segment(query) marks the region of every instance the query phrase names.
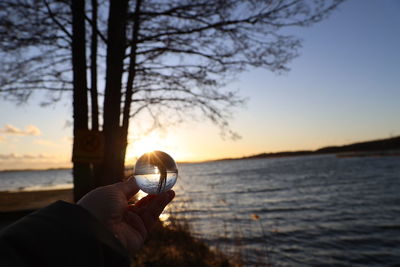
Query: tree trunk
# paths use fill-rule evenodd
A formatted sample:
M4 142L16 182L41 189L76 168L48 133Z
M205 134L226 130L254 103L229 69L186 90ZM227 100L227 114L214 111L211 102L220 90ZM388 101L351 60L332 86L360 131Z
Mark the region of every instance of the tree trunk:
M133 89L133 85L136 75L136 69L137 49L138 35L140 27L140 11L142 0L137 0L135 10L133 21L134 23L132 33L132 41L130 55L130 59L128 73L127 81L125 98L123 111L122 128L122 132L121 136L123 141L122 152L125 159L127 145L128 145L127 139L128 137L129 124L130 116L130 109L132 101Z
M73 0L71 6L73 19L72 32L73 30L72 49L73 83L73 103L74 137L75 137L78 130L88 130L88 107L87 88L86 65L85 38L84 5L84 0ZM73 169L74 195L74 201L78 201L82 196L92 189L92 178L90 166L88 163L81 163L73 162ZM75 151L76 140L74 139L74 149Z
M127 0L120 1L110 1L108 25L107 51L106 82L104 102L104 120L103 129L105 141L104 152L104 159L101 168L101 175L97 179L97 186L105 185L123 180L123 170L124 156L122 152L124 145L120 123L121 111L121 107L123 62L126 44L126 34L125 30L127 9Z
M91 87L90 91L91 101L91 129L94 131L99 131L99 116L98 97L97 74L97 64L98 42L97 36L98 34L98 26L97 21L98 17L97 13L98 9L98 4L97 0L91 0L92 11L91 36L91 45L90 49L91 53L90 67ZM99 163L92 163L92 170L93 179L94 181L99 174Z
M90 66L91 74L91 114L92 130L99 131L98 110L98 100L97 77L97 53L98 49L97 40L97 0L92 0L92 25L91 48L91 68Z

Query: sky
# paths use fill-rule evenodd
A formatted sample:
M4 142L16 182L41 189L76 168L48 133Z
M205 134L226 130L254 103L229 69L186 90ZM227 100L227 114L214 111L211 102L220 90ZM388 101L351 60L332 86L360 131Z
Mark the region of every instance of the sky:
M232 83L228 84L229 89L239 89L241 96L248 98L246 106L235 110L231 122L231 128L242 136L237 141L221 138L219 129L207 122L189 121L162 131L156 131L139 139L131 137L127 153L127 164L133 163L134 158L147 151L156 150L163 150L179 161L196 161L250 155L266 152L289 151L308 149L316 149L323 146L347 144L352 142L385 138L400 135L400 15L400 0L349 0L339 7L328 19L306 28L294 28L287 30L303 40L300 56L289 63L290 71L283 74L272 73L264 69L252 69L237 76ZM47 107L40 107L42 95L35 95L27 104L18 106L13 103L0 100L0 170L11 169L70 167L72 147L72 127L70 126L72 110L70 102L66 101Z

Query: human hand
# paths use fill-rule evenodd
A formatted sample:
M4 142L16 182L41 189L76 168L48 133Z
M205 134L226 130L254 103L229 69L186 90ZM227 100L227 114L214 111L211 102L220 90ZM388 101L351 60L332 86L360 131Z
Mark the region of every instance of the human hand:
M88 210L93 215L106 226L127 249L132 257L141 247L146 239L147 234L155 223L167 204L174 198L175 194L172 190L156 195L149 195L143 198L133 205L129 205L128 202L139 190L133 178L125 182L121 182L98 188L90 192L81 199L77 204Z

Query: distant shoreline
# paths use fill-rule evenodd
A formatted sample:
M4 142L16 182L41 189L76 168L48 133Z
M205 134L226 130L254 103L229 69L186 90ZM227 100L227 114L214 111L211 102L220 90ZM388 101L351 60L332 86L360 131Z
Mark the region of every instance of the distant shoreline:
M285 151L281 152L263 153L247 156L235 158L226 158L193 162L183 162L186 163L216 162L219 161L242 160L251 159L270 158L291 157L298 156L321 155L336 154L339 158L348 157L355 157L378 156L400 156L400 136L397 137L367 141L354 143L346 145L338 146L331 146L320 148L316 150Z
M2 172L15 172L22 171L20 172L29 171L44 171L61 170L72 170L72 168L64 167L61 167L57 168L53 168L37 169L33 168L19 169L10 169L0 170L0 174Z
M338 154L338 157L354 157L377 156L400 156L400 136L395 137L354 143L340 146L329 146L313 150L287 151L280 152L262 153L248 156L233 158L214 159L198 161L178 161L178 164L183 164L213 162L222 161L251 159L268 158L290 157L297 156L319 155L330 154ZM35 171L67 170L72 170L72 168L61 167L59 168L35 169L14 169L0 170L0 172Z
M201 162L214 162L223 161L246 160L256 159L269 158L283 158L301 156L306 156L329 155L335 155L339 158L363 157L370 157L393 156L400 156L400 150L392 151L387 151L383 150L381 151L367 151L363 152L353 151L348 153L342 152L338 153L332 152L327 152L323 153L311 151L304 151L304 153L301 151L285 152L269 153L265 153L259 154L252 156L237 158L228 158L205 161ZM187 163L192 163L190 162L184 162ZM200 163L199 161L195 163Z

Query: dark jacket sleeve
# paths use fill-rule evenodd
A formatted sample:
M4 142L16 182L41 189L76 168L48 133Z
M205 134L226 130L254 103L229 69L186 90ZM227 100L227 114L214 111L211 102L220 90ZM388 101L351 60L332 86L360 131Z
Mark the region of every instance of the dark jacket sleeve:
M85 209L77 205L59 201L51 205L38 211L26 216L4 230L0 234L0 266L94 266L98 267L105 266L129 266L130 261L127 251L108 229L107 229Z

